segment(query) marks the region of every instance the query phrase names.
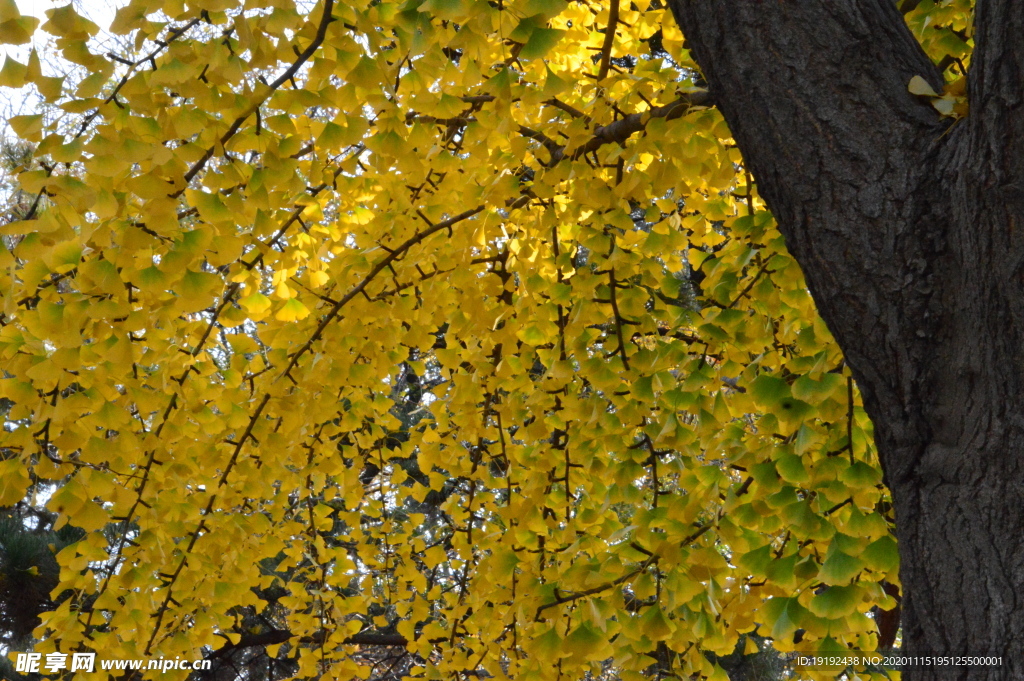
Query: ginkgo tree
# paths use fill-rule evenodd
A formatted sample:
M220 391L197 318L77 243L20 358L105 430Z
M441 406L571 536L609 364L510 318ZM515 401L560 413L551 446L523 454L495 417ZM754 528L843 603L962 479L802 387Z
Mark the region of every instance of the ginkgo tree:
M900 545L904 645L917 655L1001 656L1003 666L930 667L913 671L913 678L1003 679L1020 677L1024 638L1021 628L1022 555L1021 400L1022 245L1019 222L1024 205L1024 51L1018 38L1024 23L1024 4L997 0L970 2L755 3L674 1L673 9L715 98L816 299L864 395L893 502ZM928 27L938 21L950 29L942 38ZM900 11L910 12L913 35Z
M626 680L662 676L726 678L721 656L757 652L756 633L781 650L870 650L893 643L894 628L869 615L897 607L899 569L891 507L857 386L754 182L777 168L761 159L753 176L716 104L720 69L710 69L710 92L666 6L655 0L382 0L301 4L284 0L131 0L108 29L134 48L121 54L94 49L98 27L68 6L49 9L42 24L1 0L0 41L16 45L48 33L54 54L6 57L0 85L35 89L44 104L8 123L33 150L16 182L33 200L3 227L0 395L9 407L0 441L0 507L41 508L85 533L56 554L61 574L34 632L36 652L96 652L101 658L228 658L259 647L271 662L267 678L365 678L360 644L404 647L408 673L430 677L575 678L604 671ZM970 2L921 3L903 8L921 43L952 82L971 58ZM933 68L901 83L900 96L948 126L964 116L963 90L944 89ZM704 37L703 2L676 7ZM762 9L780 21L794 5L766 0ZM772 63L768 48L749 58Z

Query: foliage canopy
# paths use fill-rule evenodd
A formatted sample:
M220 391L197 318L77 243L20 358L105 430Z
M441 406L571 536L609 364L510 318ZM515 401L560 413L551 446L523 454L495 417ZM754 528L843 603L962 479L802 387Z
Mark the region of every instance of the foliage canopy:
M300 677L351 678L368 674L353 655L356 641L398 640L430 679L462 672L516 678L576 678L610 663L623 680L660 672L725 678L715 656L730 654L745 631L771 637L779 650L824 646L875 649L874 606L894 606L881 582L899 583L889 506L856 387L686 50L675 23L659 1L381 0L304 5L282 0L131 0L110 27L131 49L103 55L90 46L98 28L69 6L49 10L43 26L64 72L7 57L0 85L35 88L48 106L9 123L35 150L17 180L25 203L2 229L0 347L7 426L0 437L0 507L45 507L86 534L59 551L60 581L35 633L38 652L93 650L106 657L201 657L201 648L236 649L278 632L269 654L293 660ZM970 1L904 3L917 37L954 82L970 55ZM0 0L0 40L25 44L37 22ZM944 96L922 91L951 116L961 115L955 83Z

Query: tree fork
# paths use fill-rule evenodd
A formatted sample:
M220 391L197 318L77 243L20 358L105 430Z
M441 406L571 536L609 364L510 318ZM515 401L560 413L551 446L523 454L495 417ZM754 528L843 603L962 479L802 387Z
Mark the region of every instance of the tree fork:
M1024 311L1024 67L1024 4L1010 0L978 0L975 15L975 50L968 80L971 114L959 123L940 118L930 105L907 92L910 79L919 75L940 92L943 79L905 25L899 6L890 0L673 0L670 4L715 100L805 276L820 313L844 351L874 425L879 455L894 501L900 546L904 651L911 655L1001 655L1002 667L923 667L906 670L904 680L1019 678L1024 661L1024 482L1019 454L1024 442Z

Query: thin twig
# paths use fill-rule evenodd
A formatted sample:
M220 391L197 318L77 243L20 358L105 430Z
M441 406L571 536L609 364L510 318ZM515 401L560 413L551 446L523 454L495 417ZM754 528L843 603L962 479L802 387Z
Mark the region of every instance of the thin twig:
M605 33L604 41L601 50L601 58L599 71L597 77L598 84L604 80L608 74L613 44L619 18L619 0L612 0L609 12L609 18Z

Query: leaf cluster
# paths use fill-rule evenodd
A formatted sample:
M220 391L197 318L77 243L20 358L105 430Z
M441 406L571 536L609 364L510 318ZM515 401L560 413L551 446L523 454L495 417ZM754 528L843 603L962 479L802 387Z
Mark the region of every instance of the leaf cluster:
M86 533L56 555L61 569L53 592L73 594L39 617L36 651L94 650L107 657L210 657L244 675L271 659L266 678L349 678L397 674L552 679L585 675L726 677L722 661L759 635L783 651L877 644L872 609L895 607L882 582L899 583L889 503L857 388L725 125L660 1L381 0L301 5L283 0L130 1L109 29L135 48L122 55L91 50L97 28L69 6L46 13L60 58L95 73L72 87L43 74L36 57L4 64L4 84L36 89L53 108L9 121L33 151L16 182L33 199L1 229L0 395L11 405L0 440L0 504L36 503ZM947 36L964 32L970 4L920 2L907 15L936 59L970 56ZM18 43L34 24L0 2L0 40ZM43 481L57 486L48 500L26 496Z

